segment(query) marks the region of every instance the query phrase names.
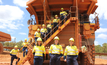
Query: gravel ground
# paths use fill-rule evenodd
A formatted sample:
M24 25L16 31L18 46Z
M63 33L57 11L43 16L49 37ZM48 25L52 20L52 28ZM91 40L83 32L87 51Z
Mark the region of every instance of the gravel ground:
M98 58L107 60L107 56L95 56L95 58Z
M9 52L5 51L7 52L5 52L2 54L0 54L0 65L10 65L10 62L11 58L9 54ZM95 65L107 65L107 56L96 56L95 59L96 57L95 61ZM23 65L30 65L28 61ZM14 60L13 65L15 65L16 60Z

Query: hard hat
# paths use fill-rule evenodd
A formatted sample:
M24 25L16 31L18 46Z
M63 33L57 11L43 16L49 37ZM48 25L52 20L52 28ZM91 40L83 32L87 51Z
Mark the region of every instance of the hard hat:
M58 15L55 15L55 17L58 17Z
M37 30L38 31L40 31L39 27Z
M74 43L74 39L72 38L70 38L69 41L73 41Z
M61 8L62 11L64 8Z
M38 39L37 37L37 41L41 41L43 40L39 37Z
M45 24L41 25L44 26L45 26Z
M59 37L57 35L55 38L54 36L54 40L59 40Z
M17 44L16 46L15 44L14 48L18 48Z
M27 40L26 37L25 40Z

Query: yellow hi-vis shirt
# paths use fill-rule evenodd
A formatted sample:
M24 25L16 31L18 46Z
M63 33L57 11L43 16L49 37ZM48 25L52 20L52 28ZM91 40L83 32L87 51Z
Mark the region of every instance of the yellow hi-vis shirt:
M54 54L63 54L63 50L61 45L57 45L53 44L50 46L49 53Z
M47 29L45 28L41 28L40 32L45 33L47 32Z
M78 51L76 46L72 46L68 45L70 46L66 46L64 54L64 56L71 55L78 55Z
M59 19L55 19L54 18L53 23L57 23L61 20Z
M18 53L19 49L14 50L16 49L12 49L10 53L10 54L15 55Z
M32 53L36 52L35 53L35 56L43 56L43 52L45 55L46 53L44 46L34 46Z
M53 27L51 26L53 25L49 24L48 23L47 28L51 28L50 29Z
M26 46L30 43L26 42L23 42L22 45L24 47L28 47Z
M67 13L66 11L62 11L61 10L60 15L64 16L68 14Z
M34 35L36 37L41 37L41 33L37 31L36 31Z

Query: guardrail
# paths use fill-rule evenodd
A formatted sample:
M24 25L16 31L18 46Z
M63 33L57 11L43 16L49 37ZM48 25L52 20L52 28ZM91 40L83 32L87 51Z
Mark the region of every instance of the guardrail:
M95 55L100 55L98 56L105 55L107 56L107 53L95 53Z

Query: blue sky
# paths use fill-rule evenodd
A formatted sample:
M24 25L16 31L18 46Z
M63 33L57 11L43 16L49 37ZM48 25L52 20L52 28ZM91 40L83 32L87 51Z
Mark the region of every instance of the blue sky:
M29 0L0 0L0 31L7 33L9 33L11 35L12 39L12 41L13 41L15 37L17 42L21 40L24 40L26 37L28 40L28 28L27 21L30 17L30 15L26 9L26 2ZM95 41L95 45L99 45L98 44L102 45L103 43L107 43L107 8L103 8L106 6L107 6L106 2L107 4L107 1L105 0L98 0L98 1L97 5L99 6L96 11L99 15L100 23L100 29L96 31L96 36L95 34L96 38ZM94 17L93 15L90 16Z

